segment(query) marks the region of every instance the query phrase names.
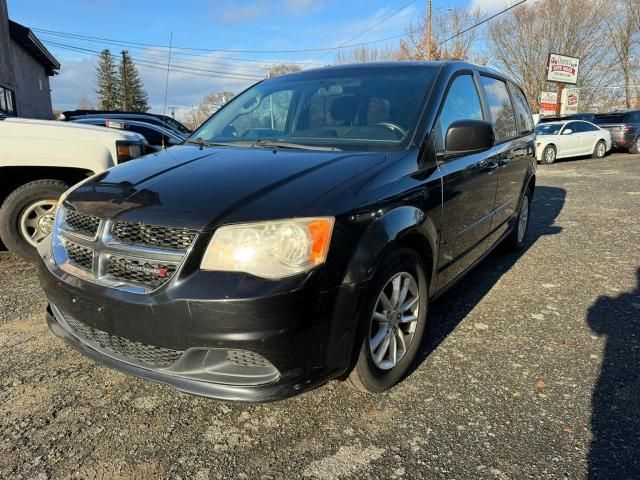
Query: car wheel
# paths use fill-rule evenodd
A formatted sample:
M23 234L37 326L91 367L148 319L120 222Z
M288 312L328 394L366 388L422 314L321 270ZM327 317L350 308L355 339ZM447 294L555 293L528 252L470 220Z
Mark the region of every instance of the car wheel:
M557 153L556 148L552 145L547 145L543 151L541 161L542 164L553 164L555 161Z
M524 246L530 218L531 200L532 196L529 188L528 187L523 196L522 202L517 216L515 225L506 240L507 245L511 251L516 251L521 250Z
M403 248L392 253L381 262L367 292L360 323L362 328L360 337L364 337L359 349L358 361L347 379L351 385L360 391L372 393L385 391L402 380L418 352L426 324L428 304L428 292L424 266L420 257L412 250Z
M600 159L605 157L606 153L606 143L600 139L595 146L592 156L592 158Z
M10 251L31 262L35 263L39 257L36 249L38 245L52 230L55 211L59 197L68 187L63 181L47 179L34 181L26 184L13 191L6 199L0 209L0 237Z
M629 153L635 154L640 153L640 137L638 137L631 148L628 149Z

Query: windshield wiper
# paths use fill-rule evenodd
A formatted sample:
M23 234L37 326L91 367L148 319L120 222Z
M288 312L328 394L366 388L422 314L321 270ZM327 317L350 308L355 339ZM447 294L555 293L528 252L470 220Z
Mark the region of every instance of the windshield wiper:
M201 148L205 147L220 146L234 146L233 143L235 142L208 142L204 140L200 137L199 137L195 139L189 138L187 138L184 143L194 144L200 146Z
M307 150L330 151L342 151L336 147L329 147L310 145L306 145L294 143L277 141L267 140L263 140L259 139L251 142L242 142L244 143L251 144L252 147L257 146L269 148L297 149Z

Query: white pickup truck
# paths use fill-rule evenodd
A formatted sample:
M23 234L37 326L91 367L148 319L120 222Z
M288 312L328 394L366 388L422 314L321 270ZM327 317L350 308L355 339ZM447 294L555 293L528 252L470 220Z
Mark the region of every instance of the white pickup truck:
M142 135L130 132L79 124L6 117L0 116L0 239L10 251L28 260L35 261L37 257L36 246L51 232L56 204L61 194L74 184L92 175L103 171L113 166L140 156L146 148L146 141Z

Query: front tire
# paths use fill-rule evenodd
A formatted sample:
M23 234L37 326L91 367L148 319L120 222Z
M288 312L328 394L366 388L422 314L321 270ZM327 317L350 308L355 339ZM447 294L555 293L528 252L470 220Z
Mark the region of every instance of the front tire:
M363 392L376 393L388 390L402 380L415 358L420 346L426 324L428 305L428 291L424 265L419 255L413 250L403 248L395 251L382 260L366 294L365 303L360 321L364 338L361 345L356 346L360 350L356 365L350 374L348 380L353 387Z
M541 161L542 164L546 164L547 165L552 164L556 161L557 152L556 148L552 145L547 145L543 151Z
M6 199L0 209L0 237L10 251L30 262L35 263L38 259L37 245L51 232L56 207L60 196L68 187L63 181L49 179L44 179L31 182L24 185L13 191Z
M593 152L591 158L596 159L601 159L605 157L606 153L606 144L603 140L599 140L596 144Z

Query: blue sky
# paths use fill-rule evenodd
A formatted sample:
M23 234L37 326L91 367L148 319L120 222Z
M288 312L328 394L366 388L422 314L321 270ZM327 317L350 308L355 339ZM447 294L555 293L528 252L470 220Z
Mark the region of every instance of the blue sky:
M167 45L173 31L173 46L245 51L241 52L214 52L178 50L172 58L174 64L198 70L199 76L172 70L169 82L168 103L183 109L195 104L207 93L224 90L238 91L254 82L264 74L268 62L302 62L306 68L314 61L318 65L332 62L335 52L278 52L260 53L247 51L315 49L371 41L402 34L407 23L424 18L425 0L416 0L401 10L411 0L235 0L172 0L67 0L60 2L45 0L7 0L10 18L31 28L156 45ZM118 53L124 46L44 33L36 31L37 35L62 63L61 73L52 80L54 108L64 109L75 108L81 96L95 99L93 71L96 56L89 52L71 51L69 47L90 50L108 48ZM130 53L149 65L143 66L139 61L139 70L149 94L153 110L160 111L163 103L166 72L162 71L160 64L166 64L167 55L162 48L131 46ZM513 0L433 0L434 8L457 5L477 6L489 11L511 4ZM62 43L68 47L57 46L50 42ZM399 40L389 40L392 45Z

